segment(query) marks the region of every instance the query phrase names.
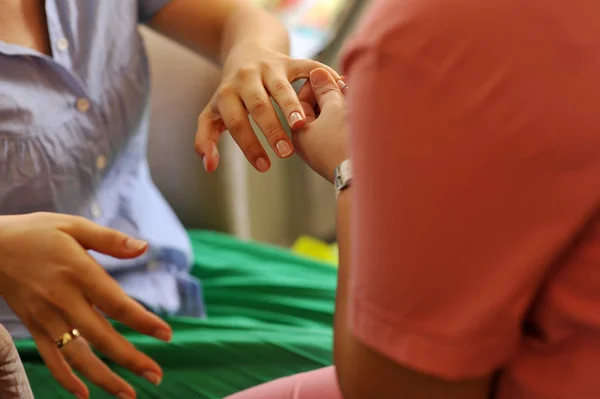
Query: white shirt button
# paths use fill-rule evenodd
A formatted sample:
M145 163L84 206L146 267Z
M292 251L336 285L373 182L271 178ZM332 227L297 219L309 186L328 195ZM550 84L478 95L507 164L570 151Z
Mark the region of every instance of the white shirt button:
M100 217L102 214L102 210L100 206L96 203L92 203L90 208L91 216L96 219Z
M105 169L107 162L107 160L105 156L103 155L99 155L96 159L96 169L100 171Z
M56 46L58 50L62 52L67 50L69 46L69 42L68 41L65 37L60 37L56 42Z
M84 113L88 111L90 107L90 103L88 99L84 98L78 98L76 102L76 107L80 112Z

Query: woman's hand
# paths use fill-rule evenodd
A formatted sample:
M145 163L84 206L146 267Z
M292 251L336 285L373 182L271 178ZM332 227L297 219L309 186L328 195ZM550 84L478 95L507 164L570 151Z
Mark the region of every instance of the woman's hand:
M92 250L119 258L134 258L146 251L147 244L129 237L117 231L99 226L83 218L50 213L36 213L16 216L0 216L0 293L31 333L45 362L55 379L66 389L82 398L89 397L89 390L70 368L76 369L92 382L120 398L135 398L135 392L132 387L110 370L92 351L88 343L113 361L156 384L160 382L162 370L154 361L139 351L113 328L101 312L144 334L166 341L171 338L171 329L166 323L126 295L118 285L93 259L85 250ZM77 328L81 335L59 349L55 340Z
M282 158L290 157L294 151L292 144L283 127L271 102L271 98L279 105L291 128L301 128L306 123L306 115L291 82L308 77L309 73L316 68L325 68L338 79L338 75L331 69L318 62L310 60L297 60L253 43L242 43L231 50L224 66L221 84L207 106L199 116L195 147L197 152L203 159L204 168L208 171L215 171L220 160L217 145L220 134L228 130L251 164L260 172L266 172L270 167L271 163L265 150L260 143L251 125L248 114L250 114L277 155Z
M346 113L346 105L344 97L345 83L341 79L331 75L326 69L315 69L310 74L310 80L300 89L298 96L302 104L308 123L302 128L292 130L292 136L293 142L298 154L313 170L329 181L333 183L335 167L348 157L347 148Z

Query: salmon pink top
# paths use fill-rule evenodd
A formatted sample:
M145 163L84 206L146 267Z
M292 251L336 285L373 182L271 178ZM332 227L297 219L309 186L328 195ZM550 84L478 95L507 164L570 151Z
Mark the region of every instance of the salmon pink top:
M355 176L352 203L351 330L363 343L403 365L437 377L453 380L498 373L496 399L600 399L600 23L600 0L377 0L348 49L343 63L349 82L349 107L352 156Z

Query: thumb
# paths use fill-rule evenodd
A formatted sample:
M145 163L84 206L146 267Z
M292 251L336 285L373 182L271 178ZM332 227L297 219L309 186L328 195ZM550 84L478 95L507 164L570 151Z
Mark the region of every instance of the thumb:
M65 227L61 228L62 231L68 234L87 250L91 250L117 258L125 259L126 258L133 258L139 256L145 252L148 246L147 242L133 238L121 232L114 229L104 227L82 218L82 219L69 224Z
M326 106L337 105L344 105L344 96L336 80L325 69L319 68L310 72L310 80L312 88L318 104L322 111Z

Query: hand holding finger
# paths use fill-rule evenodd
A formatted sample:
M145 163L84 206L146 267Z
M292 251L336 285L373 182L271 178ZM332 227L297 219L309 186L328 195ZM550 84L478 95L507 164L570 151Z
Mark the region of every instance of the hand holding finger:
M337 82L333 76L325 69L319 68L311 72L310 77L310 81L312 89L318 105L322 111L327 105L332 104L343 106L345 103L344 97L341 86Z

